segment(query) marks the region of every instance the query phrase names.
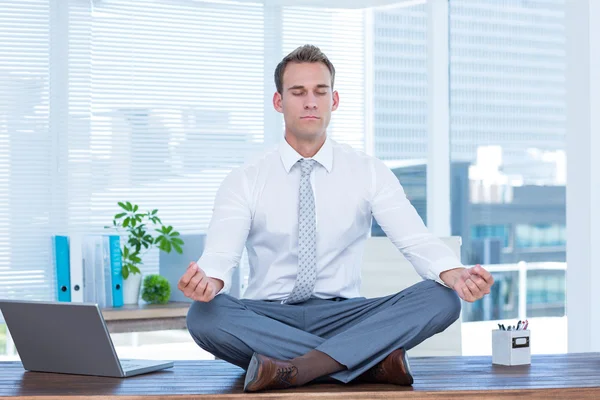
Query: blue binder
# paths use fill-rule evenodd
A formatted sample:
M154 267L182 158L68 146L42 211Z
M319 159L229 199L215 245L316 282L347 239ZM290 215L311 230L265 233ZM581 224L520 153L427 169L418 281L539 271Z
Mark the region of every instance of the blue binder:
M123 293L122 262L120 247L120 237L117 235L109 235L109 256L111 273L112 303L113 307L119 307L123 306Z
M54 254L56 271L57 297L58 301L65 302L71 302L70 276L70 265L69 244L69 240L67 236L58 236L54 236Z

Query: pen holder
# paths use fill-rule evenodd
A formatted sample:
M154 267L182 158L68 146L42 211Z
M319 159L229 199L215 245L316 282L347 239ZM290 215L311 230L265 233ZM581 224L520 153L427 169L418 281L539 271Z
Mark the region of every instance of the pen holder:
M513 330L509 331L496 329L492 331L492 363L495 364L512 366L513 365L525 365L531 363L530 338L530 330Z

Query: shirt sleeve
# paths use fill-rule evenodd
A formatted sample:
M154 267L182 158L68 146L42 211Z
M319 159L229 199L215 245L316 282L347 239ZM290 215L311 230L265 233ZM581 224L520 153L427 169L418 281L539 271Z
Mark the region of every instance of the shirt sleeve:
M203 253L197 262L199 267L204 270L208 277L220 279L224 282L224 287L218 294L229 293L231 287L233 271L239 264L251 224L251 212L248 201L248 184L243 170L239 168L232 171L223 181L218 189L214 204L212 217L207 231L205 247Z
M441 284L447 286L440 278L440 274L447 270L464 267L451 248L429 232L416 210L407 197L401 184L398 179L388 167L379 159L373 157L372 172L373 189L372 194L372 212L375 219L392 242L413 266L419 275L425 279L435 280Z

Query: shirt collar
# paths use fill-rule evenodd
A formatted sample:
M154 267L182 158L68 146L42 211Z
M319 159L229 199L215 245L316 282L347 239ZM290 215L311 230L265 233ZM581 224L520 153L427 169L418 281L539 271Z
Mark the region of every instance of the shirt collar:
M284 166L288 174L297 161L304 158L283 138L279 146L279 152ZM331 140L327 137L324 143L317 153L312 158L324 167L328 173L331 172L333 160L333 149Z

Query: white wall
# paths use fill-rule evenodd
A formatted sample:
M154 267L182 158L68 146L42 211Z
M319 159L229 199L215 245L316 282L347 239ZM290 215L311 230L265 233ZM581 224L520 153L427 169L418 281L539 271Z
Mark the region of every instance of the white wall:
M568 352L600 351L600 291L598 287L600 280L600 115L600 41L600 2L596 0L571 0L567 9L567 101L567 245L567 307L568 329Z

